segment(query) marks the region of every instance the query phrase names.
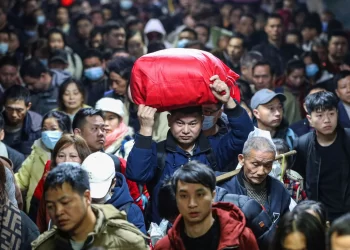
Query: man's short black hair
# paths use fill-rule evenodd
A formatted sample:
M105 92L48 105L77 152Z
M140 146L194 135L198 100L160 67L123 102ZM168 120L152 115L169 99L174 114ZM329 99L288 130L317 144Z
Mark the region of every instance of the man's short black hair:
M243 48L244 48L246 49L248 45L246 39L242 34L237 33L235 34L234 35L230 37L229 41L231 41L231 39L237 38L235 39L240 39L242 40L242 44Z
M204 164L201 163L197 161L190 161L183 166L176 170L172 178L172 184L176 195L178 181L181 181L187 183L196 184L200 184L208 188L212 191L214 191L216 186L216 177L214 171Z
M113 30L117 30L123 28L124 30L124 28L119 22L111 20L112 21L108 21L103 27L103 34L108 34Z
M348 213L336 219L332 224L328 232L328 240L329 246L331 242L331 238L334 233L336 233L337 236L349 236L350 234L350 213ZM329 249L331 249L330 247Z
M259 66L267 66L269 67L271 76L274 76L275 72L270 62L266 60L261 60L257 62L253 65L252 70L253 73L255 69L255 68Z
M345 71L340 71L339 73L335 75L334 80L334 86L336 90L338 88L338 84L340 80L349 76L350 76L350 71L348 70L343 70Z
M75 116L72 124L72 128L73 130L77 128L80 129L83 127L86 121L86 117L99 116L104 117L103 115L103 111L92 108L83 108L78 111Z
M254 23L256 22L256 18L253 14L249 13L244 13L242 14L240 19L244 18L242 17L247 17L253 20L253 24Z
M345 31L341 30L336 30L334 31L330 33L329 32L328 39L328 43L330 43L331 39L334 37L342 37L346 39L348 42L348 38L349 38L347 33Z
M309 115L313 112L316 111L323 111L328 110L337 109L338 105L338 100L336 96L332 93L327 91L321 91L323 92L318 92L307 96L305 100L305 103L307 111Z
M178 113L184 114L188 115L189 114L199 113L197 114L202 115L202 107L200 106L194 106L192 107L188 107L172 110L170 111L171 115L174 115Z
M0 59L0 68L4 67L2 66L8 66L6 65L12 66L16 68L20 67L19 66L19 63L16 57L14 56L5 56Z
M273 14L269 14L267 17L266 22L267 25L269 19L279 19L283 24L283 18L281 17L282 16L276 13L272 13Z
M182 30L181 31L179 34L179 35L184 32L188 32L193 34L194 36L194 40L197 40L198 38L198 37L197 33L194 29L187 27Z
M82 20L86 20L90 22L90 23L92 22L90 17L88 15L84 14L80 14L75 18L74 22L74 26L77 26L78 22Z
M3 98L3 102L5 103L9 100L20 101L24 101L25 105L28 106L30 102L30 93L28 89L20 85L13 85L4 92Z
M58 166L51 170L47 176L44 185L44 194L50 189L62 188L62 184L66 183L70 185L73 191L77 192L78 194L82 196L86 190L90 190L89 178L88 174L83 168L67 164L60 166Z
M287 75L291 74L294 70L299 69L304 69L305 71L305 65L303 61L298 59L293 59L289 61L288 61L286 69Z
M82 59L84 60L89 58L96 57L102 62L104 60L104 56L103 53L96 49L89 49L85 51Z
M179 211L177 207L175 194L173 186L171 182L171 178L166 178L163 183L159 190L158 195L158 210L160 217L169 220L175 219L179 214Z
M195 28L200 27L201 27L207 30L208 36L208 40L210 37L210 26L206 25L208 24L203 23L199 23L197 24L196 24Z
M34 57L31 58L26 60L22 63L20 70L20 74L23 79L26 75L27 76L34 78L38 78L44 73L48 73L49 71L49 70L38 58Z
M132 69L135 61L131 58L125 57L117 57L108 63L107 68L109 73L113 72L119 74L123 79L128 80L130 79Z

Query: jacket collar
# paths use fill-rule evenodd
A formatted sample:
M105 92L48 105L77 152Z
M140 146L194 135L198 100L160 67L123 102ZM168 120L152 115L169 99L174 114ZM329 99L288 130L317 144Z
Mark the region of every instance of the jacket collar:
M89 232L87 239L85 240L83 249L85 249L92 245L94 240L95 235L102 231L105 217L102 211L98 209L93 206L91 206L92 210L96 217L96 223L93 232ZM64 249L69 250L67 249L72 249L70 241L70 236L66 233L57 230L57 232L55 236L55 241L56 249Z
M211 149L211 147L208 140L202 132L201 132L199 136L196 140L195 142L196 146L196 148L199 148L199 152L197 151L196 153L201 153L206 152ZM166 150L173 152L177 152L177 142L176 140L169 130L167 135L166 144Z
M230 203L223 203L219 202L213 204L212 208L212 212L213 216L219 220L220 227L220 231L219 244L218 249L223 249L236 246L239 246L240 242L239 239L241 234L242 234L246 224L246 220L244 215L242 211L236 206ZM169 230L168 235L169 239L172 249L186 250L181 237L181 233L184 229L184 224L182 215L179 215L174 223L173 227Z

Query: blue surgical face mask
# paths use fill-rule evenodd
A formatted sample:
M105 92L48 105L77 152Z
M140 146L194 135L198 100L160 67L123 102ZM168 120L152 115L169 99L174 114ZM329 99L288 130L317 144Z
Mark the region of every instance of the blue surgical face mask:
M84 72L84 76L88 79L92 81L94 81L98 80L103 77L104 73L103 68L101 67L92 67L94 68L85 69Z
M47 67L48 65L48 59L39 59L41 63Z
M5 54L8 52L8 47L9 47L8 43L0 43L0 54L4 55Z
M32 30L26 30L24 31L27 36L31 37L35 37L37 34L37 32Z
M319 68L317 64L310 64L306 66L306 73L307 77L314 77L317 73L319 70Z
M128 10L132 8L133 4L133 1L131 0L121 0L120 3L120 8L124 10Z
M184 48L189 41L188 39L182 39L180 40L179 40L177 44L177 48Z
M46 17L44 15L41 15L37 16L37 24L41 25L45 23L46 21Z
M215 116L204 116L204 119L202 125L202 130L207 130L211 128L215 125Z
M48 149L53 150L56 144L61 137L63 132L55 130L57 131L44 131L43 130L41 139L44 144Z

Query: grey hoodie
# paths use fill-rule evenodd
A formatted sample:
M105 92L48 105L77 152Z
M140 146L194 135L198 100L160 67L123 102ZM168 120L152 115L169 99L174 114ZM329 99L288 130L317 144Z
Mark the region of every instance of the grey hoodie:
M164 44L166 48L170 48L173 46L167 41L166 40L166 32L163 25L159 19L151 18L146 24L144 30L146 44L150 44L149 43L147 36L148 33L155 32L160 33L162 36L162 41Z
M31 92L31 99L32 105L31 110L36 112L42 115L44 115L48 112L58 107L58 100L57 102L59 90L60 85L72 76L67 72L56 70L50 70L50 73L52 77L51 84L50 88L48 90L41 92Z

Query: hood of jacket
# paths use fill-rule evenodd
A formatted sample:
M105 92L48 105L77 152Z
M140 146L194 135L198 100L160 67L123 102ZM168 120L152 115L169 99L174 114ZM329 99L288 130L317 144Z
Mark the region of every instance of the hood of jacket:
M119 208L127 203L132 202L133 202L133 198L131 196L124 176L120 173L116 172L116 184L112 192L113 192L112 197L105 203L108 204L112 204L114 207Z
M64 82L68 79L72 77L71 76L68 72L57 70L50 70L50 71L52 78L51 83L53 88L54 87L58 87Z
M162 34L163 38L166 34L166 32L163 25L159 19L155 19L153 18L149 20L145 26L144 30L144 34L146 35L151 32L157 32L161 34Z
M218 249L223 249L227 247L240 246L239 236L243 233L246 225L246 220L244 215L242 211L236 206L232 204L228 203L223 203L219 202L213 204L212 208L212 212L214 217L218 218L220 226L220 237ZM172 246L180 246L175 249L185 249L181 237L181 232L184 228L183 219L180 214L174 223L173 227L169 230L168 235L170 241Z

